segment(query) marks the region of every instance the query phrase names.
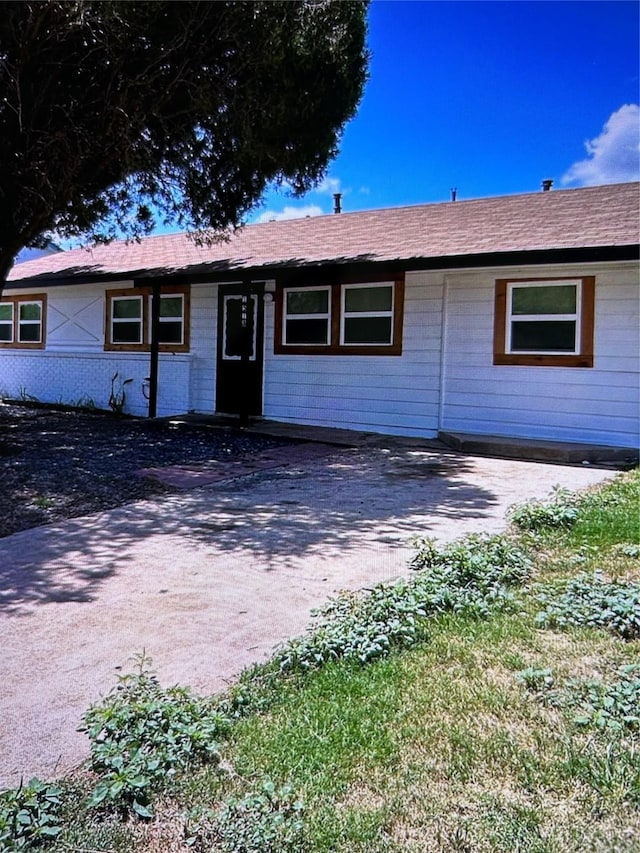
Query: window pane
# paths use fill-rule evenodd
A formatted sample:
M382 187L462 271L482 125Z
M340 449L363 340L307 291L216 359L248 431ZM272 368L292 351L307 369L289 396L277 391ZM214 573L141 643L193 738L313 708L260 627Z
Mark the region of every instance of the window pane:
M392 321L390 317L364 317L360 318L346 317L344 323L344 344L390 344L392 339Z
M328 300L329 294L327 290L313 290L309 290L301 291L287 292L287 298L286 311L287 315L302 314L328 313Z
M140 322L120 322L112 324L112 343L141 343L141 326Z
M311 319L287 320L286 325L286 344L313 344L326 345L328 342L328 320L325 318L321 319Z
M0 342L12 342L12 323L0 323Z
M392 310L392 286L384 286L382 287L369 287L345 288L345 311L348 313L355 312L388 311Z
M141 299L138 297L132 298L115 299L112 301L113 319L141 319Z
M182 344L182 321L170 321L168 322L161 322L159 329L159 344Z
M557 285L526 287L514 287L512 291L512 314L572 314L576 312L577 301L576 296L576 285L572 284Z
M26 320L39 321L41 317L41 305L38 303L24 303L26 304L19 304L20 320Z
M10 303L4 303L0 305L0 321L12 321L13 315L13 305Z
M19 325L19 342L40 342L41 327L39 323L29 323Z
M547 351L562 352L575 352L576 328L576 321L518 321L512 323L511 351L524 351L543 352Z
M182 318L182 298L178 296L174 296L172 297L161 297L160 304L160 317Z

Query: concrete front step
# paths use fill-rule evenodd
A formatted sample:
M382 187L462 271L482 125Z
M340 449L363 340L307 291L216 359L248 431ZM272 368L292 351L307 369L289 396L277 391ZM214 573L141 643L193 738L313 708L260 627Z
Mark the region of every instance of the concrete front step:
M625 470L638 465L638 452L631 448L542 440L510 438L501 436L460 433L439 432L439 440L450 448L469 454L547 462L561 464L584 465Z

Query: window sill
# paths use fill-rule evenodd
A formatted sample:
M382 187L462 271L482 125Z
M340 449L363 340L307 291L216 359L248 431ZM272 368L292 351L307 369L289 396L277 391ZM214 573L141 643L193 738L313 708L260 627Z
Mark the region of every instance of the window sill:
M119 352L142 353L150 353L151 349L150 344L131 345L133 344L104 344L104 352ZM185 353L189 352L189 345L159 345L159 353Z
M293 355L360 356L402 356L402 345L376 345L366 346L362 345L344 346L293 345L279 344L275 343L274 348L274 355Z
M34 349L45 350L45 343L43 342L36 343L18 342L13 343L0 343L0 349L5 349L36 350Z
M561 367L576 367L593 368L594 359L592 355L577 355L509 354L494 354L493 365L507 365Z

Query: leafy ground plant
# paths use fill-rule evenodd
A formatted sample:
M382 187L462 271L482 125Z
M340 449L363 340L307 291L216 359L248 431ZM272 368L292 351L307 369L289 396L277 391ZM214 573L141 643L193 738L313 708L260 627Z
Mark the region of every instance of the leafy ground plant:
M579 513L579 496L568 490L560 488L555 488L551 500L545 501L534 500L512 507L509 513L509 520L520 529L524 531L539 532L546 529L569 529L576 523Z
M608 683L595 679L572 685L573 701L578 707L574 722L582 726L593 726L614 731L640 731L640 662L619 667L616 680Z
M91 742L91 769L101 777L90 798L90 805L115 805L126 810L130 808L141 817L152 817L151 794L178 772L192 766L219 761L218 742L227 725L225 718L208 702L195 696L186 688L174 687L165 690L161 687L148 659L142 655L137 672L122 676L117 687L101 704L91 707L85 714L82 730L88 734Z
M417 553L412 562L415 573L408 581L404 579L392 584L379 584L365 594L348 592L334 599L316 614L316 621L307 634L284 645L275 657L283 670L309 670L339 659L352 660L364 664L385 656L393 649L409 647L427 639L429 618L444 612L464 613L481 619L509 607L513 599L509 588L522 582L529 572L530 562L524 551L505 536L488 537L474 535L441 548L431 539L416 540Z
M537 624L543 627L564 628L572 626L582 626L605 629L624 639L630 640L640 637L640 582L620 580L607 580L601 573L597 572L591 575L583 573L574 578L564 582L547 585L540 588L537 598L543 609L537 616Z
M27 850L45 846L54 840L62 830L60 818L61 789L35 778L27 784L0 794L0 851Z
M267 779L260 790L249 793L242 797L229 798L217 812L212 810L194 811L190 814L185 830L187 846L203 853L214 849L223 853L303 853L303 804L290 786L277 787Z
M572 722L580 727L591 727L612 732L635 732L640 730L640 663L625 664L618 668L613 678L605 681L599 678L583 679L570 679L563 685L558 685L551 669L530 667L517 673L517 679L533 694L547 704L568 710Z

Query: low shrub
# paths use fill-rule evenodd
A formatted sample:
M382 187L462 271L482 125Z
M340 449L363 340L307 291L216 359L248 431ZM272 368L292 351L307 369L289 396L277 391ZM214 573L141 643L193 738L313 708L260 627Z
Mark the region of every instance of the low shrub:
M635 639L640 637L640 583L621 580L606 580L602 573L598 572L591 575L584 573L562 584L556 584L540 587L536 598L543 608L536 616L538 626L563 629L572 626L585 626L605 629L625 639Z
M426 619L428 612L424 602L420 598L413 584L407 581L400 581L394 584L380 584L366 594L346 592L331 600L327 606L314 614L315 622L303 636L289 641L277 651L275 657L282 670L290 670L319 668L330 661L340 659L353 660L364 664L388 654L392 647L407 647L425 639L427 634Z
M81 730L87 733L91 742L91 769L101 776L89 800L89 805L112 804L125 809L132 808L140 817L151 817L150 799L152 791L165 785L176 772L189 766L219 761L218 740L227 727L227 721L207 700L197 697L186 688L174 687L164 690L149 667L149 660L143 657L138 671L121 677L115 690L101 703L90 708L85 714Z
M0 851L13 851L33 849L44 847L55 839L62 830L60 813L62 789L35 778L26 785L0 793Z

